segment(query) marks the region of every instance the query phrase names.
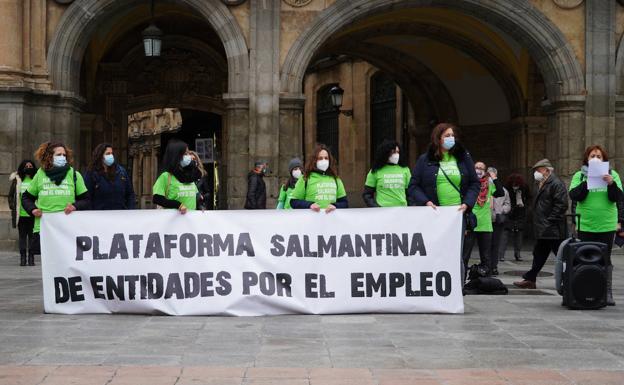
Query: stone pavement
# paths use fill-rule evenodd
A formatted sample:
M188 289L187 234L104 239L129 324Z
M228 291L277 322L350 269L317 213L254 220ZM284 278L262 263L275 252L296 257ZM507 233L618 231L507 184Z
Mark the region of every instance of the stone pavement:
M553 277L539 278L537 291L511 290L508 296L465 296L466 311L464 315L407 314L378 314L313 316L231 317L184 317L121 315L43 315L40 267L19 267L14 253L0 252L0 384L294 384L479 384L624 384L624 257L619 249L613 259L616 266L614 280L617 306L597 311L570 311L560 306L561 298L555 294ZM509 285L519 278L502 272L525 271L530 261L500 263L501 279ZM552 260L544 269L552 273Z

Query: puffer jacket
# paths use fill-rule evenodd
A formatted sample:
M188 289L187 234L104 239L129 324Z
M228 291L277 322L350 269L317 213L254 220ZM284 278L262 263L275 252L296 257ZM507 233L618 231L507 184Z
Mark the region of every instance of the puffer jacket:
M568 206L568 193L565 185L553 172L540 188L536 195L533 206L533 224L536 239L563 239L566 237L565 224L565 216Z

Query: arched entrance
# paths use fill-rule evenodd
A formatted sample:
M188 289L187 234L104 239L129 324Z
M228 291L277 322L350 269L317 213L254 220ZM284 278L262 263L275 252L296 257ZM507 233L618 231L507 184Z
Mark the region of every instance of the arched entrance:
M321 14L300 36L286 56L281 73L282 92L295 94L303 91L310 103L310 79L325 79L328 72L347 74L341 78L354 93L345 95L345 99L353 103L353 119L340 117L340 132L348 128L354 141L350 155L341 150L341 158L356 159L345 177L356 199L369 164L369 156L380 139L373 128L378 125L372 91L361 92L361 87L350 84L375 84L375 79L363 73L347 69L344 62L362 60L388 74L400 88L400 99L395 110L401 121L398 131L407 133L411 165L427 144L431 126L439 121L451 121L460 125L464 133L463 138L474 157L496 166L506 175L515 171L527 172L530 164L542 157L549 156L564 177L576 168L583 144L574 138L584 136L584 119L583 72L572 49L560 31L542 14L526 1L493 2L476 0L392 1L377 0L335 3ZM347 55L335 69L328 68L327 63ZM370 140L360 140L363 135L369 136ZM369 102L362 106L358 99Z
M191 0L157 2L153 19L150 15L150 2L146 0L115 1L111 0L78 0L71 5L63 15L51 44L48 59L51 79L55 88L71 94L79 94L84 100L77 123L79 135L70 135L68 139L79 138L79 143L72 143L73 147L79 148L79 167L83 168L91 150L97 143L105 141L112 143L122 163L142 177L134 185L143 191L141 205L150 208L148 188L155 178L157 159L143 160L159 154L162 141L158 138L149 141L151 147L130 148L128 134L128 115L156 109L175 108L197 120L197 116L203 116L205 136L210 136L219 150L218 173L223 176L222 193L228 192L225 184L228 174L226 156L246 159L243 148L227 152L227 125L239 123L228 116L245 107L238 99L233 109L228 95L239 95L247 90L248 53L242 31L228 9L222 3ZM144 57L141 32L153 21L164 33L162 55L156 58ZM190 148L194 150L196 140L187 135L188 124L183 124L176 135L188 139ZM227 197L219 199L221 208L227 207Z

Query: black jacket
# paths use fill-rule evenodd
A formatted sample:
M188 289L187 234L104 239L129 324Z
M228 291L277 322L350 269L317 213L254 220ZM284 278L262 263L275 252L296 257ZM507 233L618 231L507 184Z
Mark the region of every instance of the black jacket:
M436 155L434 147L430 146L428 152L420 156L413 170L410 182L408 188L408 203L412 206L424 206L429 200L438 206L439 203L437 193L437 178L439 170L439 160ZM469 153L465 150L461 144L457 143L450 152L457 160L458 166L461 176L460 190L463 203L472 208L476 202L480 189L480 182L474 168L474 162Z
M565 185L553 172L544 183L540 190L536 194L533 207L533 224L536 239L563 239L566 237L565 224L565 214L568 208L568 193Z
M529 196L528 188L524 187L520 187L521 195L524 207L517 206L515 196L516 192L514 191L512 186L507 186L507 189L509 192L511 203L511 210L508 217L511 220L517 221L521 221L525 220L526 216L527 208L529 204L530 194Z
M84 177L84 181L89 193L92 210L114 210L135 209L135 194L133 189L132 182L126 171L122 166L115 164L115 178L111 180L104 174L97 171L88 171Z
M266 209L266 185L263 179L263 173L258 173L252 170L248 175L248 189L246 198L245 209Z

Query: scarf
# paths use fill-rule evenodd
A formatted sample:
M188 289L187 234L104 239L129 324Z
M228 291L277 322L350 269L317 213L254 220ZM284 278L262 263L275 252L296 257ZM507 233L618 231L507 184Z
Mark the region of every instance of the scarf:
M44 170L47 177L52 181L58 186L59 186L66 176L68 171L69 171L70 167L69 165L66 165L62 167L52 167L52 168L48 170Z
M180 182L185 184L194 182L201 179L201 173L196 165L190 164L189 166L182 168L177 166L172 173Z
M482 207L484 206L488 199L489 181L489 175L486 174L483 178L480 179L480 189L479 194L477 200L477 204Z

